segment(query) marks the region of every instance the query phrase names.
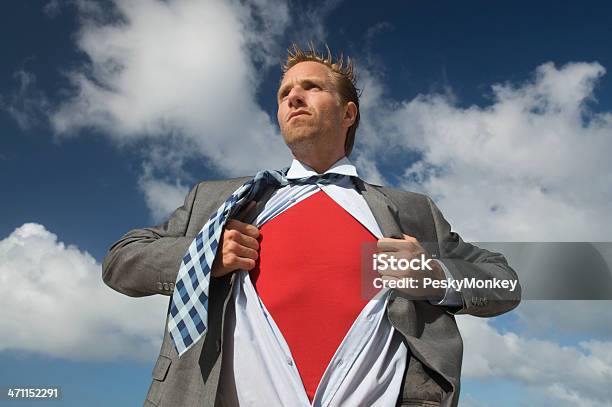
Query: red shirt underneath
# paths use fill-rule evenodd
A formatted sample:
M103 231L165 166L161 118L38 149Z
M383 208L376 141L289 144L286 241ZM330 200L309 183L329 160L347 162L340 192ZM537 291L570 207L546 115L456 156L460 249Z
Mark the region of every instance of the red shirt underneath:
M329 362L355 320L368 301L361 294L360 264L362 243L377 241L376 237L325 193L320 191L285 211L261 227L260 255L258 265L250 273L252 281L260 297L282 333L290 349L308 396L312 403L319 382Z

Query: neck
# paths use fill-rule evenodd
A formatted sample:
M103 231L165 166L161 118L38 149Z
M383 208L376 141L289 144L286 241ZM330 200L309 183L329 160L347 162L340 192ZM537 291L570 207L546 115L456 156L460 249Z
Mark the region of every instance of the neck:
M340 154L336 154L332 156L326 157L299 157L295 156L296 159L312 168L314 170L319 174L321 174L328 170L335 163L344 157L344 153Z

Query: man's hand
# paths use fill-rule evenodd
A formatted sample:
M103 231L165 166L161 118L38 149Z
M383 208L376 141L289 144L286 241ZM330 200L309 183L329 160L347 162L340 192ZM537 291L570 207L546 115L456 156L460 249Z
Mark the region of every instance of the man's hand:
M423 287L423 278L426 277L434 279L443 280L447 277L438 262L431 260L427 263L431 270L421 270L409 268L405 270L401 270L397 267L389 267L385 270L377 270L384 281L389 281L413 278L416 283L414 286L419 288L397 288L397 290L407 293L417 299L441 300L444 296L445 292L444 288ZM378 240L377 246L379 255L384 253L397 259L404 259L408 261L415 259L431 259L417 239L411 236L404 234L404 239L383 238Z
M222 233L219 248L213 264L211 272L213 277L220 277L240 269L249 271L254 268L258 258L259 244L258 240L259 236L259 229L253 225L234 219L230 219L226 224ZM247 213L256 206L251 201L244 212Z

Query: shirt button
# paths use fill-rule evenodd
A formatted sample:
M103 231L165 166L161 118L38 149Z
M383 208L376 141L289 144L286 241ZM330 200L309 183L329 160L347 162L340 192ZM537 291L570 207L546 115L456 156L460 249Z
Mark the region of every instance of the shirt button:
M343 364L343 360L341 359L339 360L338 360L337 364L338 366L342 366Z
M368 315L367 320L369 321L373 321L374 319L374 315Z
M293 361L289 358L287 358L287 363L289 366L293 366Z

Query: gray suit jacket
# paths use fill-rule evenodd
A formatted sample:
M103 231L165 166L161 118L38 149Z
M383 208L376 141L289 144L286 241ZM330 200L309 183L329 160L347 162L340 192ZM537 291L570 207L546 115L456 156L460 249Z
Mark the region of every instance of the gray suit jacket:
M481 289L462 289L463 307L434 306L427 301L410 300L406 295L394 290L387 309L388 318L394 327L401 333L410 352L401 393L397 404L403 406L457 406L459 396L463 343L453 314L470 314L483 317L495 316L510 310L518 305L521 293L519 285L516 291ZM117 291L130 296L137 297L158 294L171 296L182 257L192 240L211 215L231 193L251 177L245 177L228 180L202 182L191 190L182 206L161 226L130 231L111 247L103 263L103 281ZM421 242L435 242L425 247L431 254L442 260L456 279L475 277L482 278L517 279L515 271L510 268L502 255L484 250L463 241L451 228L431 199L425 195L372 185L357 180L356 185L364 197L385 237L401 237L402 232L413 236ZM221 344L223 316L233 272L221 278L213 278L209 290L209 329L205 337L179 359L166 328L160 354L153 370L153 379L144 406L177 407L214 406L222 358Z

